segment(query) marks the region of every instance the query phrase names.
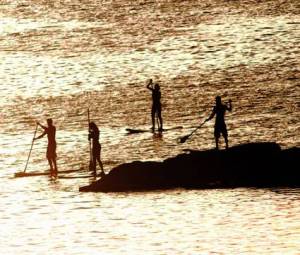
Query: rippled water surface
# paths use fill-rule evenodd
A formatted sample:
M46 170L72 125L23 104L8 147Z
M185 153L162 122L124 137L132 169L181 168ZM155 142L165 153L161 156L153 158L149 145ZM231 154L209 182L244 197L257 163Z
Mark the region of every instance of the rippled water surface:
M160 160L180 153L185 149L208 149L214 147L212 122L204 126L186 144L178 145L177 138L190 132L210 114L216 94L222 95L224 100L233 99L233 112L227 116L230 146L248 142L275 141L285 148L300 146L300 47L300 4L298 0L240 1L211 0L207 1L141 1L103 1L91 0L81 1L5 0L0 2L0 202L0 254L249 254L297 254L300 250L300 213L298 189L255 190L249 189L192 191L178 190L163 192L108 194L80 194L78 188L94 180L86 172L89 157L87 135L87 107L91 112L91 117L101 129L102 156L106 172L116 165L134 160ZM20 179L12 178L13 174L24 169L37 119L44 123L47 117L52 117L57 128L58 156L59 170L79 170L55 181L45 176ZM160 136L147 133L128 135L125 127L146 129L150 127L151 96L144 86L150 77L161 84L164 122L166 128L182 126L182 129L173 129ZM34 145L27 171L45 171L48 167L45 157L46 139L37 141Z

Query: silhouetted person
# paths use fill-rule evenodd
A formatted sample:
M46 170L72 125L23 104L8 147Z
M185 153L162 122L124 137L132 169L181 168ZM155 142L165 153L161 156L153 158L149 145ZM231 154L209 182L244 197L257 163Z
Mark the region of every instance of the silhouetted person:
M215 100L216 100L216 104L214 107L210 116L206 121L208 121L214 117L216 114L216 119L214 129L214 134L215 138L216 148L218 151L218 142L221 134L222 134L225 140L226 145L226 149L228 149L228 135L226 126L225 121L225 115L226 111L231 111L232 109L231 99L230 101L229 99L229 106L222 104L221 97L219 96L217 96Z
M47 134L48 142L46 157L48 161L50 167L50 171L51 175L57 175L58 169L57 171L57 167L56 158L57 158L56 151L56 138L55 140L56 132L56 128L53 124L53 120L50 118L51 119L47 119L47 127L42 125L38 122L37 123L40 127L44 129L44 132L39 136L34 139L35 140L39 139L43 137Z
M152 93L152 108L151 112L152 126L152 130L154 133L155 127L155 118L157 115L158 119L158 130L161 131L163 130L163 123L161 113L161 101L160 103L161 96L160 87L158 83L154 84L153 83L152 79L150 79L147 85L147 87Z
M92 165L93 173L96 177L96 170L97 160L98 162L100 167L102 172L101 171L101 175L105 175L102 162L100 158L101 150L101 145L99 141L100 132L97 126L94 122L90 122L89 125L89 133L88 138L89 140L92 139Z

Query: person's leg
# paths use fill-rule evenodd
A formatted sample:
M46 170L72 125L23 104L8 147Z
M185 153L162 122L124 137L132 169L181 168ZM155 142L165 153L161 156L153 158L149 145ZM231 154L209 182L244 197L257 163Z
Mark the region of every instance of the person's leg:
M57 165L56 158L53 158L52 163L54 167L54 174L57 175L58 173Z
M50 167L50 171L49 169L50 173L50 176L55 176L55 171L52 160L50 157L47 157L48 163Z
M92 162L92 166L93 174L96 175L96 164L97 156L96 154L95 156L93 152Z
M47 158L50 169L50 173L52 173L53 169L53 167L51 159L51 151L49 147L50 146L47 147L46 158Z
M53 171L53 167L52 162L50 158L47 158L50 169L50 173L51 172Z
M226 146L226 149L228 149L228 135L226 126L225 125L222 131L222 134L224 138Z
M219 150L218 144L219 138L217 137L215 137L215 140L216 150Z
M215 141L216 149L217 151L219 148L218 144L219 140L220 134L218 127L215 127L214 132Z
M50 172L52 176L57 176L57 172L56 157L57 157L56 152L56 145L54 144L55 145L51 144L48 144L47 153L47 158L50 168Z
M151 114L152 124L152 130L154 133L155 127L155 108L156 107L152 106Z
M101 174L105 174L102 161L101 162L100 156L100 154L97 158L97 160L101 170Z
M225 138L224 136L226 147L226 151L228 148L228 140L227 135Z
M160 132L161 131L163 130L163 123L161 113L161 109L160 106L157 112L159 123L159 128L158 126Z

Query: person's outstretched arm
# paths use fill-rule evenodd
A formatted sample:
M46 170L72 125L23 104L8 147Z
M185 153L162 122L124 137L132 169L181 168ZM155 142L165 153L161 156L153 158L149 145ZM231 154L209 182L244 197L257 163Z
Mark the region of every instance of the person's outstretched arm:
M47 132L45 130L41 135L33 139L34 140L40 139L41 138L47 134Z
M211 113L211 115L205 120L207 121L211 120L215 115L216 111L215 112L215 107L214 107Z
M146 88L150 90L153 91L152 83L153 84L152 79L151 78L149 81L150 82L148 82L146 87L148 87Z
M45 130L48 129L46 128L48 127L44 126L38 122L37 121L37 125L38 125Z

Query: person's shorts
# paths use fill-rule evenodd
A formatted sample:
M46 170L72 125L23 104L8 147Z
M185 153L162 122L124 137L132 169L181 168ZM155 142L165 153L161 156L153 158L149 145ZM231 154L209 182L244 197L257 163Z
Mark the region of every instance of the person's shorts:
M152 113L160 113L161 111L161 104L153 104L152 107Z
M223 137L227 137L228 136L227 129L225 124L221 125L215 125L214 134L215 137L218 138L219 138L222 133Z

